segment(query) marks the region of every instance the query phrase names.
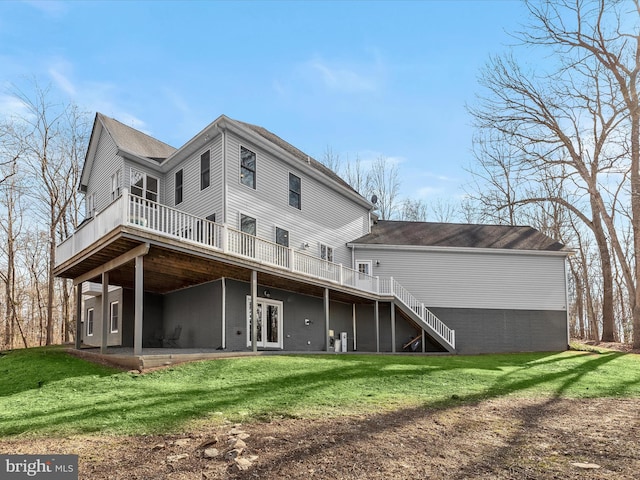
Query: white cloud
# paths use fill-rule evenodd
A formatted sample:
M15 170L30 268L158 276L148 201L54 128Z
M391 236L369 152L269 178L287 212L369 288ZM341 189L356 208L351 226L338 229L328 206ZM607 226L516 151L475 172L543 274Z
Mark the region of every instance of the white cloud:
M373 92L379 89L379 78L375 71L375 68L367 67L360 67L360 72L354 65L348 66L335 64L319 59L313 59L304 65L310 72L312 76L320 78L325 87L331 90L350 93L365 92Z
M68 74L64 72L70 69L70 65L66 62L58 62L49 68L48 72L51 77L56 85L64 92L71 97L75 96L77 92L75 85L70 81Z

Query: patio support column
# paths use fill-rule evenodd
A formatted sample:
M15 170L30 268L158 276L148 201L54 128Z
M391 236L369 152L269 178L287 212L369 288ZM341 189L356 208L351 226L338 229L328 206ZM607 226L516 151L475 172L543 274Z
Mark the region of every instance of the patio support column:
M426 347L425 343L426 337L425 332L426 331L422 330L422 353L425 353L426 351Z
M380 301L376 300L374 309L375 325L376 347L376 352L379 353L380 351L380 339L379 318L379 302Z
M221 319L222 335L221 346L223 350L226 349L226 278L222 276L221 283Z
M356 303L352 304L352 308L353 328L353 350L356 351L357 349L357 335L356 316Z
M253 352L257 352L257 271L253 270L251 274L251 308L252 330L251 334L252 344L252 348Z
M393 300L391 303L391 335L392 349L392 353L396 353L396 332L395 311L395 303Z
M134 314L134 355L142 355L143 316L144 290L144 256L140 255L135 258L135 271Z
M76 318L75 341L75 349L80 349L82 342L82 313L83 308L82 303L82 291L83 285L81 281L76 287Z
M101 341L100 354L106 354L107 350L109 326L109 300L108 296L109 278L109 272L107 271L102 273L102 300L101 333Z
M329 305L330 307L329 298L329 289L325 287L324 292L324 305L325 327L325 350L330 352L330 341L329 330L330 326Z

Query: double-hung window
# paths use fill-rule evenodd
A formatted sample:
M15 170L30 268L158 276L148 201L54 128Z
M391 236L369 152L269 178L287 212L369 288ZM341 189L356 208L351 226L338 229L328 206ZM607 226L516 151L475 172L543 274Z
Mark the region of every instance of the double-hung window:
M110 329L111 333L117 333L119 326L119 302L115 301L110 304Z
M298 209L301 209L301 179L297 176L292 173L289 173L289 205Z
M200 189L202 190L206 188L210 185L210 150L201 155L200 164Z
M121 192L121 170L117 170L111 177L111 200L113 201L119 197Z
M88 195L86 199L86 214L87 218L92 218L95 216L96 210L96 195L97 194L93 193L89 195Z
M240 227L241 231L244 233L255 236L256 234L256 219L245 214L241 214Z
M175 205L182 203L183 199L183 170L181 169L175 173Z
M256 188L256 154L249 150L244 147L241 147L241 164L240 179L241 183L245 185L254 189Z
M255 237L257 232L256 223L256 219L244 214L240 214L240 230L245 234L239 238L239 245L240 249L239 253L251 257L255 257Z
M325 260L329 262L333 262L333 248L323 244L320 244L320 256L322 260Z
M94 332L94 310L95 309L91 308L87 310L86 327L86 335L89 336L93 336Z

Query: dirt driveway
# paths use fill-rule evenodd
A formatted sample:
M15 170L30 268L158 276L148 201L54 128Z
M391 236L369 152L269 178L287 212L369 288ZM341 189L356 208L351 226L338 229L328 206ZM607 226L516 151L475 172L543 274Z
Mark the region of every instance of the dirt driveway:
M0 441L0 453L76 453L80 460L80 478L87 479L380 479L637 479L640 471L640 399L607 399L587 400L502 398L437 410L422 408L369 416L313 420L283 419L257 424L220 426L178 436L96 436L42 439L16 439Z

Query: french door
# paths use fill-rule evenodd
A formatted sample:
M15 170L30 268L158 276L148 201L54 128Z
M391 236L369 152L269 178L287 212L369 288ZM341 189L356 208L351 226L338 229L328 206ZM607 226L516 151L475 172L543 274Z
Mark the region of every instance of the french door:
M373 289L372 264L372 260L356 260L356 270L358 271L356 285L360 288L365 290L372 291Z
M282 321L282 302L265 298L257 298L257 348L283 348ZM251 296L247 296L246 302L247 310L247 347L252 347L252 321L251 316L252 312L251 303Z

